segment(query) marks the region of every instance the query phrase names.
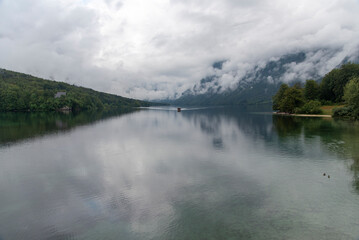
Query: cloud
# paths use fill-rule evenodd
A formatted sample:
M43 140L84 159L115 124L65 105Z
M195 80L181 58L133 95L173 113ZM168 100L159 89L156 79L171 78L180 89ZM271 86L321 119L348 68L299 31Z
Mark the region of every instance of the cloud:
M359 38L359 2L355 0L323 0L313 1L305 0L294 3L282 0L235 1L231 0L218 1L212 0L153 0L149 1L131 0L71 0L49 1L42 0L24 1L1 0L0 8L0 67L84 86L129 97L148 99L173 97L192 87L204 77L213 73L212 64L217 61L227 60L222 70L216 73L223 88L232 88L245 74L256 66L264 65L269 60L290 53L303 51L308 53L306 61L300 64L287 66L290 71L282 78L286 81L295 78L304 79L315 74L324 74L342 61L346 57L358 54Z

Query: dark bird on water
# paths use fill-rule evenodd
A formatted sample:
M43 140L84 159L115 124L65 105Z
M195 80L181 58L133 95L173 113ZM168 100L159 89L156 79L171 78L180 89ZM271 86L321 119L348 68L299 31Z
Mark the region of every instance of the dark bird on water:
M330 178L330 175L328 175L328 178Z
M326 173L323 173L323 176L326 176Z

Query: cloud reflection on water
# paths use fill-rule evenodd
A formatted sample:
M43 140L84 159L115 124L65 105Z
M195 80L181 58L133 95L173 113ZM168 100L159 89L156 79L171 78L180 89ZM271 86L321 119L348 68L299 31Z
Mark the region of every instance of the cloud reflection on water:
M222 108L180 112L148 110L109 119L87 127L77 128L64 134L48 135L23 144L14 145L1 150L0 187L0 215L1 235L5 238L45 239L57 236L61 239L71 238L88 239L104 238L145 239L218 238L229 237L263 239L269 236L280 236L294 239L300 236L325 236L330 239L357 233L354 227L357 210L353 209L359 197L347 188L348 173L344 171L346 166L326 148L328 137L307 124L306 120L299 120L292 129L289 118L282 123L270 115L248 114L235 109ZM323 166L337 173L332 186L316 175L322 171ZM331 124L324 122L325 128L333 128ZM288 131L280 127L290 127ZM310 145L312 150L306 151Z

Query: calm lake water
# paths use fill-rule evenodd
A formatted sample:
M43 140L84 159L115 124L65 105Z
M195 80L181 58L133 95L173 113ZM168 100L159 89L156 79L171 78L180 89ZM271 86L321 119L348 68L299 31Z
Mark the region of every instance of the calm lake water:
M90 114L71 115L55 114L0 114L0 240L31 239L230 239L359 239L359 124L329 119L274 116L256 110L252 113L236 108L185 109L178 114L174 108L159 108L114 115Z

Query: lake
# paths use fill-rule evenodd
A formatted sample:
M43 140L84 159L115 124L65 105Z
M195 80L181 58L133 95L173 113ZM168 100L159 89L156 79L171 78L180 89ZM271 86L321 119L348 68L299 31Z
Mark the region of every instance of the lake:
M227 239L359 239L359 123L329 119L273 116L268 109L212 108L183 109L179 114L175 108L165 107L117 114L4 113L0 113L0 240L31 239Z

